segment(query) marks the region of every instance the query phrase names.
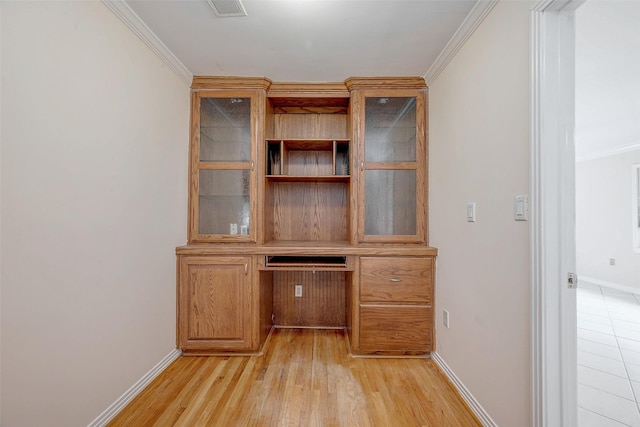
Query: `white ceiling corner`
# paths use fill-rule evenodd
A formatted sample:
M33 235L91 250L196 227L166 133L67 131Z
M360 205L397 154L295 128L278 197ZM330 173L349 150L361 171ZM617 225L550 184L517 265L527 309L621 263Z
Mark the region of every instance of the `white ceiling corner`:
M427 85L432 84L438 77L452 59L498 2L500 0L479 0L474 6L452 37L429 68L427 72L424 76Z
M141 0L101 0L172 69L186 80L195 75L265 76L275 81L341 81L352 76L423 76L432 82L495 4L497 0L272 0L242 0L248 16L229 18L216 16L205 0L184 1L178 0L157 1Z
M110 10L135 34L171 69L174 73L191 85L193 75L173 53L155 34L146 24L129 6L124 0L101 0L104 5Z

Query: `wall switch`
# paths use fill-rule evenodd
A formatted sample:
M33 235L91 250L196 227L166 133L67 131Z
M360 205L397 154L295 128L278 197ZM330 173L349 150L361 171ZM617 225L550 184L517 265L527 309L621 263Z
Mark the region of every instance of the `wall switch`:
M528 196L524 195L517 195L514 199L514 219L517 221L528 221Z
M295 284L295 297L302 297L302 286L301 284L297 284L296 286Z
M615 262L615 258L610 258L609 262L610 266L615 266L616 260Z
M468 203L467 204L467 222L475 222L476 220L476 211L475 202L470 202Z
M447 328L449 328L449 314L448 310L443 310L443 325Z

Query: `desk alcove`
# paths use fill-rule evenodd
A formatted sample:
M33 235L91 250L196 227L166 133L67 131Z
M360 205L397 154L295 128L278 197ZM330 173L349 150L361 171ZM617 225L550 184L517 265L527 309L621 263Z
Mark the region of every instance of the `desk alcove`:
M423 78L351 78L342 83L274 83L264 78L195 77L192 88L188 243L176 249L178 274L177 345L187 354L242 354L259 352L273 327L345 328L353 355L427 355L434 349L433 314L434 268L437 250L428 246L427 195L427 90Z

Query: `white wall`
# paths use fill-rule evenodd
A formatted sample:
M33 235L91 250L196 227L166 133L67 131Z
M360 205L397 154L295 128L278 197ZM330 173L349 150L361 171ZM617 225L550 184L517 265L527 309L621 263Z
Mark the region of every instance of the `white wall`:
M513 221L513 197L529 191L529 13L532 1L504 1L498 3L444 71L430 86L430 244L439 249L437 269L436 304L437 352L499 426L525 426L530 424L530 294L529 271L529 223ZM466 202L476 202L477 223L466 222ZM450 329L442 327L442 309L450 311Z
M186 224L189 85L176 76L100 2L1 2L2 82L1 232L2 273L2 425L6 427L60 426L69 427L87 425L175 347L175 247L185 242Z
M580 159L596 157L612 150L632 146L640 147L640 31L637 26L640 21L640 0L620 0L614 1L588 0L577 9L575 15L575 65L576 69L575 90L576 97L575 108L575 126L576 158Z
M576 163L576 225L577 271L579 275L640 290L640 253L634 251L633 246L632 223L632 165L640 163L640 150ZM610 258L615 258L615 266L610 266Z
M632 234L632 208L631 181L632 165L640 162L640 32L637 25L640 20L640 1L610 1L588 0L576 10L576 127L575 138L577 163L576 168L576 243L577 273L585 280L594 279L598 282L640 290L640 254L633 251ZM610 258L615 258L615 266L610 265Z

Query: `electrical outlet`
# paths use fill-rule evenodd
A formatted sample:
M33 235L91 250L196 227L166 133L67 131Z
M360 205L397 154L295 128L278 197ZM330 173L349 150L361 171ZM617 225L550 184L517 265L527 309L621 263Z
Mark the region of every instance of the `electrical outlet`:
M297 284L296 286L295 284L295 297L302 297L302 286L301 284Z
M615 266L615 258L610 258L609 262L610 266Z
M449 314L448 310L443 310L443 325L447 328L449 328Z

